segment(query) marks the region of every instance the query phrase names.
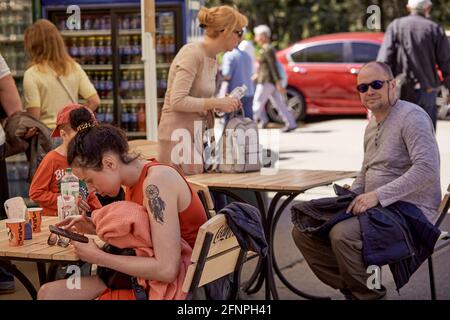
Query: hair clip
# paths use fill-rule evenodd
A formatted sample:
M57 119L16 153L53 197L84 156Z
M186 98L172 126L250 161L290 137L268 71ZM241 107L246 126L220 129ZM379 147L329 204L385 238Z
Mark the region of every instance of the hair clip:
M199 27L204 29L204 28L208 27L204 24L200 24Z
M82 124L77 127L77 132L81 132L89 128L91 128L95 126L96 125L90 122L86 122Z

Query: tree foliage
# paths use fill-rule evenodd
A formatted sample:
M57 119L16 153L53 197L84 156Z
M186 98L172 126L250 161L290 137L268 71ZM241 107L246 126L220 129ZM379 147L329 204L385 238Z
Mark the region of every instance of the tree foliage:
M278 0L206 0L205 5L209 7L224 4L235 6L248 17L250 29L259 24L267 24L272 28L274 42L279 48L283 48L292 43L307 37L329 33L353 31L384 31L389 23L394 19L408 14L406 10L406 0ZM450 29L450 0L433 0L432 19L439 23L446 29ZM380 10L380 30L372 30L367 27L367 21L373 12L366 13L370 5L377 5Z

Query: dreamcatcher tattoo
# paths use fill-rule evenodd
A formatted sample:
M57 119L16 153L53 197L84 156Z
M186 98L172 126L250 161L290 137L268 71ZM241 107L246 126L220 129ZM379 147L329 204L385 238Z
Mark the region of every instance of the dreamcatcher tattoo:
M164 212L166 205L164 201L161 198L159 194L159 190L157 186L155 185L148 185L145 191L145 193L148 199L148 203L155 220L160 223L164 223Z

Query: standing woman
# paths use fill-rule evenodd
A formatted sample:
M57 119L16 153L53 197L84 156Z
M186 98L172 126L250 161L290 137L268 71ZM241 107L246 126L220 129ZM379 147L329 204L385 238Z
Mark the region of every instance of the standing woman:
M31 115L40 120L52 130L56 127L56 117L60 109L71 103L78 103L79 96L86 100L84 104L94 111L100 103L99 97L93 85L84 71L79 64L74 61L69 55L63 39L55 26L49 21L44 19L40 19L26 29L24 37L25 50L28 56L30 64L24 75L24 89L25 107Z
M244 28L247 24L247 18L229 5L210 8L203 8L199 11L198 18L200 25L205 31L204 38L200 41L183 46L173 61L169 71L168 84L158 130L159 144L159 161L176 165L178 165L186 175L204 172L203 159L203 136L206 129L214 129L214 111L227 112L225 113L236 111L240 106L240 100L231 97L215 98L217 64L216 57L219 53L233 50L238 44Z

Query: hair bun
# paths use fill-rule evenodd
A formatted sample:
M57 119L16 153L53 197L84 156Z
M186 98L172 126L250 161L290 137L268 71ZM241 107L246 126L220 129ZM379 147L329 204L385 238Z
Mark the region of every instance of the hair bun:
M205 7L202 7L199 11L198 15L198 19L200 24L199 26L202 28L206 28L208 25L208 18L210 18L209 11L209 9Z

